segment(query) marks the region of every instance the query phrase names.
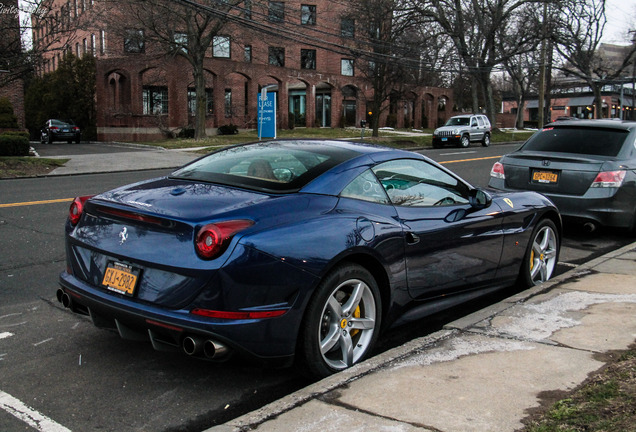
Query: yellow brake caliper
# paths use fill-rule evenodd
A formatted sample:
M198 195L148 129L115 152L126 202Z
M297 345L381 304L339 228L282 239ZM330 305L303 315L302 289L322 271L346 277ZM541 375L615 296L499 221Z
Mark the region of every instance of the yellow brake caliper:
M353 316L355 318L360 318L361 314L361 311L360 306L357 306L356 310L354 311ZM353 329L350 333L351 337L353 337L361 330L357 329Z

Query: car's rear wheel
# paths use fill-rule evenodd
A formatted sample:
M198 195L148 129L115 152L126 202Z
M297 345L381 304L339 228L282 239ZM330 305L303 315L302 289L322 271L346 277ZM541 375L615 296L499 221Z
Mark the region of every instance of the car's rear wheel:
M470 140L468 135L463 135L461 138L460 143L460 147L465 148L466 148L470 146Z
M47 140L48 144L52 144L53 142L53 137L51 133L48 133Z
M490 134L486 133L483 138L482 142L482 146L487 147L490 145Z
M303 365L312 376L324 377L349 367L365 358L375 343L379 332L381 317L381 306L379 290L373 276L365 269L352 263L338 267L328 274L317 288L308 305L301 330L299 352Z
M526 286L530 287L544 282L550 279L554 272L558 260L560 244L555 224L549 219L542 219L535 228L528 246L526 252L521 271L521 276Z

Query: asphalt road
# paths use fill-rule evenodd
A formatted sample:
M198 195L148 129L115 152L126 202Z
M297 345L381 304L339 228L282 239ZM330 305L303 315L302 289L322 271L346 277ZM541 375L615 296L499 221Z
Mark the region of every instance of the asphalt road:
M55 300L57 276L65 264L62 235L70 197L92 194L124 184L164 174L166 170L124 173L10 180L0 180L0 406L25 404L26 413L21 420L0 408L0 430L6 432L34 430L28 423L49 424L37 416L46 416L61 429L38 429L52 431L80 431L97 430L120 431L199 431L261 406L309 383L293 370L277 370L243 362L219 364L198 361L179 354L168 354L153 351L149 344L124 341L112 333L97 329L86 319L64 310ZM514 145L501 145L488 148L444 149L424 152L478 186L486 186L490 168L499 156L514 149ZM601 232L590 235L570 230L564 240L559 273L631 241L619 232ZM446 322L501 298L492 296L471 306L447 311L421 323L392 331L381 340L378 349L383 350L435 330ZM120 151L120 147L86 144L81 151L108 153ZM6 207L2 204L39 202L52 199L54 202ZM63 152L64 144L54 150Z

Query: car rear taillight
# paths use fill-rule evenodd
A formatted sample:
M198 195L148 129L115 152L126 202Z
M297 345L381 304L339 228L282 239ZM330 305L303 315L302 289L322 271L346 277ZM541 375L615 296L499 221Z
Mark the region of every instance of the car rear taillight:
M626 171L620 170L618 171L612 171L600 172L596 177L591 186L592 188L598 187L602 188L607 187L619 187L621 186L626 175Z
M80 129L80 128L76 126L71 129L74 131L79 131Z
M490 176L494 178L505 179L504 166L500 162L496 162L493 166L491 170Z
M199 256L204 259L211 259L215 258L225 251L232 237L238 232L251 226L254 222L250 220L233 220L220 222L203 226L198 232L195 239L195 249Z
M93 196L83 196L81 197L76 197L72 203L69 209L69 220L73 226L77 225L83 212L85 202Z
M53 130L59 130L59 128L55 126L52 126L48 129Z

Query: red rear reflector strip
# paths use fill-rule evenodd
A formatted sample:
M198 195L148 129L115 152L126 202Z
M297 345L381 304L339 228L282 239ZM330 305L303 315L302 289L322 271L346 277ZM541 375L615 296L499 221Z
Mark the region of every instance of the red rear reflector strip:
M192 314L211 318L230 319L236 320L257 319L269 318L281 316L287 312L287 310L256 311L234 312L199 309L198 308L191 311Z
M163 323L148 319L145 321L149 324L175 331L182 332L183 332L183 328L182 328L168 324Z

